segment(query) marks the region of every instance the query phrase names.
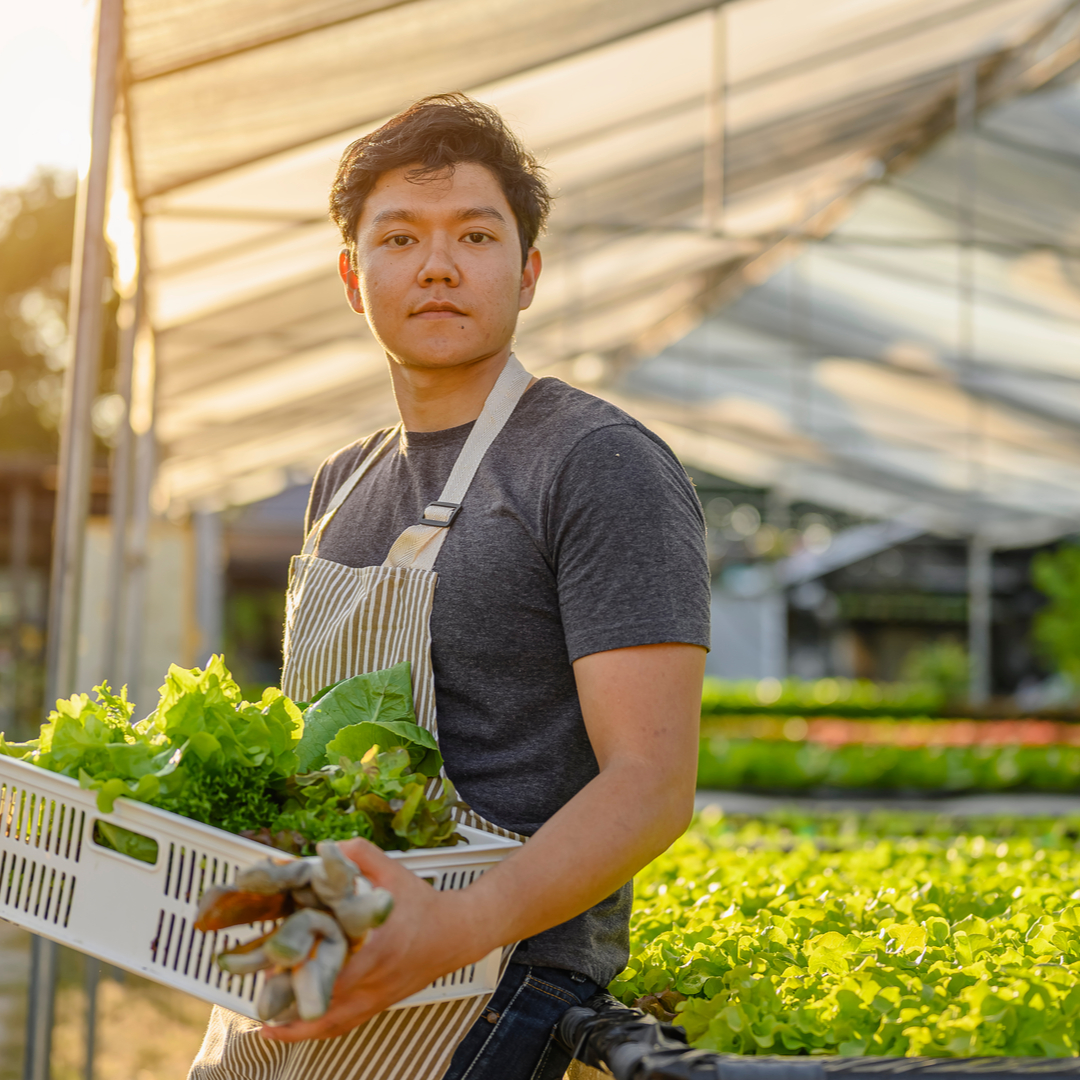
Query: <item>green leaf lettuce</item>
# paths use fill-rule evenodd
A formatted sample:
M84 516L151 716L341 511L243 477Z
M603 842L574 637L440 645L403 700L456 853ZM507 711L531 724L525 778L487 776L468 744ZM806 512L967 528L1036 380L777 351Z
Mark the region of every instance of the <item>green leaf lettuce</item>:
M333 686L310 706L304 715L304 731L297 747L300 772L306 772L327 765L326 747L342 728L364 722L385 723L389 721L405 721L415 725L410 668L408 661L390 668L353 677Z

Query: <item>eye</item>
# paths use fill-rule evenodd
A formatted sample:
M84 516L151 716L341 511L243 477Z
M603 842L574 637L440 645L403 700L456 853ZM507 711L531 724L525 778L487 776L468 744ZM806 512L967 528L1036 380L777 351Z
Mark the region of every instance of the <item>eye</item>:
M399 234L388 239L391 246L402 247L410 245L414 242L412 238L405 235Z
M489 235L482 232L469 232L466 237L470 243L477 244L481 244L490 239Z

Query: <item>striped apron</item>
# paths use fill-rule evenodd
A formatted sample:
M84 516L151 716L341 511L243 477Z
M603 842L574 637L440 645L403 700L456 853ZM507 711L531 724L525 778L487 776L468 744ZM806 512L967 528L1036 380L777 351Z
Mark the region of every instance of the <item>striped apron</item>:
M479 464L532 379L511 354L466 442L437 501L426 507L420 522L398 536L383 565L355 568L318 558L317 549L324 529L373 463L401 438L401 426L396 427L343 484L305 540L302 553L292 560L286 610L283 691L294 700L307 700L321 688L344 678L410 662L417 722L437 737L429 621L437 578L433 566ZM341 1037L288 1044L263 1040L258 1034L260 1023L215 1006L202 1047L189 1073L189 1080L440 1080L459 1042L483 1011L491 994L386 1011ZM526 839L489 822L471 810L456 810L457 822L507 837ZM504 971L513 949L504 950Z

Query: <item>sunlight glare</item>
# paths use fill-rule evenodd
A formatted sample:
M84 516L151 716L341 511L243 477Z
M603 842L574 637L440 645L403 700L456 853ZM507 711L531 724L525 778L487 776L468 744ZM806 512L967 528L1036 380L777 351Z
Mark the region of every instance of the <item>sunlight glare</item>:
M88 155L92 25L97 4L87 0L0 0L0 98L6 105L0 112L0 189L24 184L42 166L70 172L78 169Z

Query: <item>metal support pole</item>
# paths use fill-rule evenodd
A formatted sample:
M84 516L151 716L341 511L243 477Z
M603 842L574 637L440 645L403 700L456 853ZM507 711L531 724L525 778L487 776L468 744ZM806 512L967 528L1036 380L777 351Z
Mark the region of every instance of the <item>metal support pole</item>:
M957 180L956 201L957 278L957 379L968 395L968 414L965 450L967 461L969 499L974 514L976 501L985 484L983 442L985 423L985 407L976 385L975 356L976 215L977 183L975 122L977 110L978 82L977 61L969 61L959 66L956 111Z
M790 261L785 270L788 275L788 320L791 349L790 392L790 422L793 429L808 437L812 437L813 430L814 382L815 373L812 335L813 313L812 282L811 278L813 245L806 246L800 259Z
M984 406L975 384L974 331L977 173L975 159L975 127L978 91L977 61L966 61L958 70L956 109L957 182L956 199L957 283L957 380L969 397L965 451L967 462L967 492L970 517L977 520L979 498L985 486L983 463ZM968 543L968 609L969 705L983 707L989 701L991 686L992 550L985 540L975 534Z
M141 643L145 603L147 563L149 552L149 535L152 513L150 504L156 466L156 444L151 406L147 406L145 430L141 430L138 418L133 415L133 424L136 430L132 508L127 560L127 576L123 614L122 639L124 643L120 668L122 681L138 692L142 656ZM142 361L153 365L151 338L147 335L147 347L152 354Z
M706 124L703 173L703 212L705 229L711 234L720 234L723 229L725 194L725 155L727 56L728 49L726 11L722 4L713 8L709 83L706 100Z
M122 22L122 0L100 0L98 23L90 165L85 178L80 185L76 221L69 321L74 340L73 356L65 374L63 423L61 427L55 533L51 574L47 654L46 704L72 691L75 673L82 567L93 448L91 410L98 387L102 321L102 284L106 263L104 230L111 131L116 101Z
M98 984L100 980L101 964L97 957L85 956L85 990L87 1001L87 1028L85 1052L84 1073L85 1080L94 1080L94 1064L96 1044L97 998Z
M224 568L225 556L221 515L215 512L202 510L192 513L195 548L196 586L196 620L199 636L198 662L204 665L211 655L222 651L224 595Z
M766 522L782 532L791 526L791 494L781 486L774 486L767 491L766 495L765 518Z
M121 657L122 653L121 629L123 620L129 521L131 517L133 472L136 436L131 426L131 402L135 344L143 313L143 275L140 257L140 267L135 295L121 305L115 392L121 396L124 404L123 418L119 428L119 438L111 462L110 506L109 510L111 529L109 558L107 571L103 661L104 675L115 689L122 685Z
M23 657L22 638L28 618L27 582L31 542L33 498L29 484L23 480L17 480L11 492L11 527L9 565L13 606L11 633L10 661L11 673L5 707L11 726L9 732L19 731L22 696L22 671Z
M110 476L110 544L107 570L104 620L103 675L115 690L123 685L121 674L121 628L124 606L128 528L131 504L132 473L135 437L130 424L133 361L136 337L142 314L143 282L140 241L140 263L135 296L122 302L118 315L119 329L115 392L121 395L124 405L123 417L119 430L119 438L112 458ZM86 1017L85 1080L93 1080L96 1039L97 1003L100 963L89 955L86 959Z
M984 706L990 698L992 663L992 572L993 550L986 540L976 535L968 541L968 628L969 676L969 703L974 706Z
M771 589L758 598L761 637L759 646L760 652L762 677L782 679L787 676L787 660L788 644L787 629L788 607L787 592L781 589Z
M49 1070L58 949L55 943L33 935L31 939L30 971L31 975L28 997L28 1017L36 1018L36 1022L28 1022L27 1038L23 1068L23 1080L49 1080Z
M104 230L111 133L117 97L117 76L121 49L123 0L99 0L89 167L79 189L73 251L69 322L74 341L73 354L65 375L63 418L61 427L55 524L50 582L45 694L46 707L73 691L86 525L89 508L92 440L91 410L98 386L102 321L102 286L106 261ZM49 1080L51 1030L56 971L56 944L36 938L32 949L24 1080Z

